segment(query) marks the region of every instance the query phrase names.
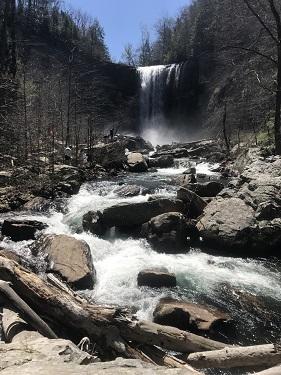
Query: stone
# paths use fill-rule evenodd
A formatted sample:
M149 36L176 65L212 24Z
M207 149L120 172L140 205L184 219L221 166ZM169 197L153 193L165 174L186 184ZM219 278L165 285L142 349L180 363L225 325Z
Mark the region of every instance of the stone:
M142 190L140 186L134 185L124 185L114 190L114 193L119 196L122 197L131 197L135 196L140 195L141 191Z
M162 198L151 201L132 203L122 203L106 208L102 213L98 212L94 218L94 227L92 226L91 221L93 215L84 215L83 222L84 228L95 234L97 226L105 231L112 227L126 227L131 228L142 225L147 222L152 218L167 212L185 212L185 206L183 202L176 199Z
M190 183L184 184L186 183L183 184L185 188L191 190L201 197L214 197L220 193L223 190L224 186L223 184L217 181L208 181L210 182L200 183L194 183L188 184Z
M24 204L23 209L27 210L28 211L43 212L48 210L51 204L51 201L52 200L41 197L36 197Z
M174 159L172 155L165 155L155 158L149 158L148 163L149 168L169 168L174 166Z
M169 298L164 298L160 300L153 313L153 318L154 322L163 325L173 326L180 329L199 334L223 334L224 329L227 330L232 321L229 315L217 309L189 302L180 301Z
M127 163L131 172L145 172L148 170L148 166L146 161L144 157L141 153L131 152L127 157Z
M138 360L117 358L115 361L90 364L86 366L73 363L71 361L61 362L48 361L44 360L38 361L33 361L29 359L25 361L25 364L20 363L20 364L7 367L2 371L1 375L28 375L32 374L41 375L56 375L60 374L67 375L93 375L91 374L100 375L176 375L194 375L195 372L190 370L187 368L170 368L159 366L157 366ZM26 351L28 354L28 347Z
M208 204L205 209L203 215L200 219L197 225L201 236L207 244L222 249L235 249L239 250L246 248L250 240L249 233L250 235L250 228L254 223L254 212L253 208L249 206L242 200L238 198L234 198L224 199L220 197Z
M180 188L178 192L177 193L177 199L179 199L186 203L188 207L188 216L191 218L196 218L202 214L205 207L206 207L206 203L202 198L192 191L185 188Z
M32 247L32 252L36 254L43 254L47 255L48 264L47 271L57 274L73 288L81 290L93 288L96 278L96 273L93 262L89 245L84 241L79 240L73 237L65 235L47 235L39 239Z
M28 240L34 240L36 232L44 229L48 226L47 225L43 223L38 221L26 220L18 220L6 219L8 220L4 220L1 231L3 236L10 237L12 241L16 242Z
M0 248L0 256L2 256L6 258L14 261L20 264L21 264L21 258L18 254L13 251L8 249L4 249Z
M170 212L159 215L153 218L146 224L144 224L142 232L144 233L147 240L155 250L167 253L175 253L185 251L187 250L188 244L187 238L189 234L188 228L185 217L181 213L177 212Z
M151 269L146 269L140 272L139 272L137 280L138 284L138 286L145 286L155 288L161 288L165 287L168 288L172 287L176 287L177 283L175 274L169 272L167 269L163 268L153 268Z

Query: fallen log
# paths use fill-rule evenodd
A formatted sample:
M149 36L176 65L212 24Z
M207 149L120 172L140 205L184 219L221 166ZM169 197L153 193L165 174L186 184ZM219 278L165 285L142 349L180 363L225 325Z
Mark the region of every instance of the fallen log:
M56 335L50 327L33 311L23 299L19 297L15 291L13 290L8 282L2 281L0 279L0 291L7 299L10 302L15 306L15 308L21 312L25 318L26 322L36 329L44 336L51 339L56 339L57 337Z
M120 331L122 332L122 336L129 340L146 344L158 346L173 351L187 353L205 351L225 348L227 344L212 340L172 327L164 326L147 321L138 321L136 322L132 321L125 324L121 324Z
M281 373L281 365L279 366L273 367L263 371L256 373L253 374L257 375L280 375Z
M124 342L131 341L153 345L180 352L204 351L224 348L226 345L222 343L204 338L172 327L167 327L155 324L151 322L142 322L134 321L133 317L127 309L119 309L114 307L102 306L90 304L84 300L79 299L63 290L43 280L38 276L27 270L15 262L4 257L0 257L0 279L7 281L12 283L14 291L35 311L42 316L47 315L48 321L52 321L64 328L66 332L71 330L72 334L76 334L79 341L86 336L92 338L96 341L100 340L120 353L126 353L126 348ZM112 327L118 328L118 332L112 332Z
M281 363L281 349L271 344L261 345L245 347L229 347L219 350L189 354L185 359L189 364L198 369L209 368L218 368L227 369L239 367L263 368L269 366L273 366Z
M198 375L202 374L195 370L189 365L184 361L173 356L168 354L162 350L154 346L152 346L144 345L140 347L141 351L151 358L157 365L164 366L172 368L182 368L188 370L194 375Z

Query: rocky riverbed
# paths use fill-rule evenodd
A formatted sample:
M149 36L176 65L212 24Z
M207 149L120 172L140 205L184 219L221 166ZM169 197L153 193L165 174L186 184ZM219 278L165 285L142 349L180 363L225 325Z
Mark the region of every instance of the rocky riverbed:
M99 146L93 152L99 163L92 168L79 168L56 165L52 186L44 183L32 189L32 184L26 187L25 198L20 197L19 178L4 176L5 184L1 189L2 231L1 254L15 259L39 274L52 273L88 299L97 303L131 307L139 318L153 320L227 343L247 345L275 342L280 335L279 316L281 297L280 288L281 208L281 159L277 157L263 158L258 149L242 150L225 161L223 149L213 141L161 146L153 154L149 143L124 139L115 144ZM207 370L211 374L229 374L218 370Z

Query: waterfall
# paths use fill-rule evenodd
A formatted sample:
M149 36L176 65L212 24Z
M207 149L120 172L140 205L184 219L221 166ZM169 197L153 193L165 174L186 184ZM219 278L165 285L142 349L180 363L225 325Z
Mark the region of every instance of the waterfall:
M151 136L146 134L157 133L158 135L157 139L159 144L159 130L162 130L168 127L165 114L165 105L167 101L167 93L178 89L179 87L181 73L183 64L174 64L170 65L163 65L143 67L138 68L141 83L140 90L140 122L143 135L152 141Z

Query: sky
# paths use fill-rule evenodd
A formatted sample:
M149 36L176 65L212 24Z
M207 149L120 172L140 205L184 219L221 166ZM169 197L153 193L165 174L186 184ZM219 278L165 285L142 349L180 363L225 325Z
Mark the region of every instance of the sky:
M113 60L118 61L121 59L122 52L126 44L130 43L136 46L140 43L141 28L145 27L153 33L154 26L158 19L164 16L175 16L182 7L188 4L191 0L68 0L67 2L72 8L79 9L98 19L103 27L105 32L106 42Z

